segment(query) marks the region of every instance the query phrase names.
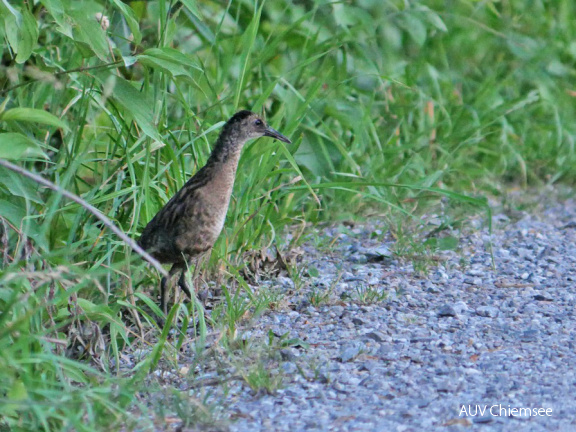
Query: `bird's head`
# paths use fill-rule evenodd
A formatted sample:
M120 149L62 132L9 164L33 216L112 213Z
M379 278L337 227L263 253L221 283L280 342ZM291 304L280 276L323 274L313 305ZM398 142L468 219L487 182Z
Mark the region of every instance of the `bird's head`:
M259 137L266 136L274 138L284 142L290 144L290 140L279 132L272 128L258 115L250 111L245 110L243 111L239 111L230 118L224 127L222 134L226 134L242 143Z

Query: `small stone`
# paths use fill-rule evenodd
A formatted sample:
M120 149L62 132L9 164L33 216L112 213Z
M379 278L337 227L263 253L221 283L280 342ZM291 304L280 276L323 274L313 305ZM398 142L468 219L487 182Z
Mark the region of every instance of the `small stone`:
M461 314L470 310L467 304L463 301L457 301L453 306L453 307L457 314Z
M446 304L441 307L438 311L438 316L441 317L456 317L457 313L454 308L450 305Z
M294 281L290 278L285 276L281 276L278 278L278 282L284 287L289 289L293 289L295 286Z
M392 257L392 254L386 245L374 248L370 249L366 249L363 251L366 257L370 261L375 262L382 261L386 258Z
M424 408L430 405L431 401L430 399L418 399L415 401L418 408Z
M350 254L349 260L354 263L359 264L366 264L368 261L368 257L367 259L366 255L359 253L355 253L351 255Z
M497 308L489 306L481 306L476 309L476 314L479 316L485 317L489 317L493 318L498 316L499 315L499 311Z
M374 331L372 332L366 333L364 336L369 339L373 340L377 342L385 342L386 338L385 335L380 332L376 331Z
M333 306L331 309L332 313L334 313L334 315L338 317L341 316L344 311L344 308L341 306L340 306L336 305L338 306Z
M337 381L332 384L332 388L338 392L341 393L347 394L350 392L339 382Z
M351 346L346 346L341 350L339 355L337 359L344 363L349 362L356 358L360 353L360 346L353 345Z
M379 365L379 363L373 360L370 360L365 362L357 369L360 371L364 371L373 372Z
M478 424L485 424L492 423L494 419L490 416L483 416L485 417L481 417L473 418L473 423Z
M525 248L521 247L517 249L517 253L520 258L525 259L532 256L532 252Z
M299 312L303 311L311 305L310 301L306 299L302 299L295 304L295 310L296 314L299 314Z
M298 370L297 365L291 362L284 362L281 367L282 367L283 372L287 374L295 374Z
M322 384L326 384L330 382L330 380L325 374L321 373L320 373L315 376L316 383L317 382Z
M527 343L533 342L537 342L538 341L539 331L534 329L530 329L523 332L521 337L520 338L521 341Z
M280 354L282 359L288 361L292 361L296 360L298 356L294 353L292 349L288 348L286 348L280 350Z

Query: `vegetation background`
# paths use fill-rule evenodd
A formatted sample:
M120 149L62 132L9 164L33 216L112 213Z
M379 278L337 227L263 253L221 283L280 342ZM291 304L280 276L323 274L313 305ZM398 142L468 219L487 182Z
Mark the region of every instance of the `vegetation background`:
M570 0L545 1L501 0L352 0L340 1L312 0L171 0L131 1L112 0L3 0L0 4L0 32L3 42L0 72L0 158L11 160L85 199L133 237L199 166L203 165L224 120L244 107L266 114L268 121L295 142L290 147L268 139L252 142L244 151L225 230L213 252L209 268L219 268L246 290L228 297L214 326L233 328L245 311L262 312L269 304L251 292L241 276L246 251L290 247L282 233L304 224L378 214L401 234L402 218L432 211L440 204L455 210L465 204L485 206L483 196L505 196L509 187L526 188L561 183L573 184L576 178L575 121L576 3ZM168 328L156 328L159 312L153 292L160 276L80 206L20 175L1 167L0 171L0 430L114 430L122 426L146 428L147 414L134 421L133 410L159 360L172 357L184 340L168 341ZM147 343L148 353L127 377L115 369L125 347ZM147 342L140 337L136 319L159 334ZM175 307L171 314L187 323L192 309Z

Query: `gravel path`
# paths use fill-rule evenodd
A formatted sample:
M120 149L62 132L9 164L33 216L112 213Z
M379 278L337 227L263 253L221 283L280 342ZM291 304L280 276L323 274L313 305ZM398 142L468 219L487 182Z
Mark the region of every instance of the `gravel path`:
M388 244L375 225L349 229L345 235L337 228L325 229L319 234L334 244L326 252L305 246L304 263L318 270L310 285L288 298L290 305L259 317L244 333L248 339L268 338L270 329L277 337L286 333L304 342L282 349L279 365L284 384L273 395L256 395L244 384L233 384L228 387L226 412L232 413L230 431L426 431L430 430L535 431L576 431L575 315L576 291L576 201L570 200L530 214L516 214L515 221L503 214L494 216L495 225L492 237L495 269L492 265L486 228L461 239L460 250L438 253L439 264L420 277L411 264L386 257ZM283 280L288 293L292 281ZM377 302L382 292L388 297ZM524 410L509 415L513 408Z

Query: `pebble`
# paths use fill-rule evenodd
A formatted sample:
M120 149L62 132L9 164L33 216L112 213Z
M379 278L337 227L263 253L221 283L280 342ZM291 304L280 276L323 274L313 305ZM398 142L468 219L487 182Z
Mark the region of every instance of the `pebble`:
M441 306L438 311L438 316L441 317L456 317L457 313L453 306L447 304L442 306Z
M497 308L489 306L481 306L476 309L476 313L478 316L485 317L496 317L499 315L499 311Z
M356 358L360 353L361 348L358 344L354 344L352 345L344 346L341 350L339 355L337 358L342 362L348 362Z
M364 336L369 339L371 339L377 342L383 342L386 340L386 336L383 333L376 331L372 332L370 332L365 334Z

